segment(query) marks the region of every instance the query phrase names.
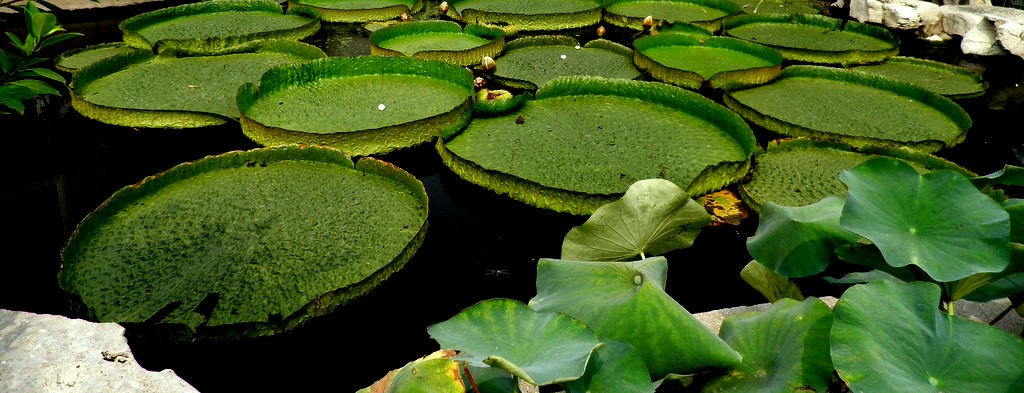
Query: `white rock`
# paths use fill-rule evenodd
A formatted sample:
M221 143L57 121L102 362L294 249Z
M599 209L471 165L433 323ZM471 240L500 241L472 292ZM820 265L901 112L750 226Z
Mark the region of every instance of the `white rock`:
M137 364L124 336L124 328L115 323L95 323L58 316L27 313L0 309L0 392L36 393L75 392L198 392L195 388L181 379L171 370L156 372L148 371Z
M882 23L884 14L883 9L883 2L876 0L850 0L850 16L862 23Z
M923 26L923 22L917 8L909 5L897 4L883 4L883 24L890 28L905 30L915 30Z
M961 51L966 54L987 55L1001 55L1006 53L1001 47L997 38L994 23L986 15L989 9L1002 7L956 6L943 6L939 8L942 14L943 30L948 34L962 36Z
M1006 19L1002 17L994 15L989 15L989 18L993 23L996 33L996 37L1002 47L1003 48L1014 55L1024 58L1024 23L1024 18L1019 18L1015 20Z

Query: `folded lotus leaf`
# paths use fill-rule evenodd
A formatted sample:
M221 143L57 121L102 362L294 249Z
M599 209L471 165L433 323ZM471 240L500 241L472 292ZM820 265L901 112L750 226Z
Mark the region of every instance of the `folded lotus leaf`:
M288 5L288 10L297 10L312 11L321 17L323 21L337 23L353 23L394 19L404 14L410 14L418 12L423 8L423 0L289 0Z
M685 22L701 26L712 32L718 32L721 28L723 19L727 17L741 13L741 8L733 2L726 0L608 0L605 5L606 12L605 19L610 24L635 30L643 30L643 20L650 15L655 21L672 23L679 22Z
M393 25L374 31L370 36L370 54L378 56L402 56L441 61L452 64L466 66L479 63L483 57L495 57L502 52L505 42L505 31L471 23L464 28L455 22L443 21L418 21Z
M621 197L630 185L639 179L664 178L685 189L688 195L699 195L722 188L745 176L756 144L750 127L733 112L696 93L661 83L591 77L563 77L550 82L537 91L536 100L527 102L517 111L506 115L476 119L462 132L438 145L444 163L463 179L525 203L547 209L575 214L591 214L598 206Z
M262 39L285 39L300 40L317 32L321 28L318 15L300 12L285 12L281 5L271 0L214 0L169 7L136 15L121 22L119 27L123 34L123 41L129 46L161 52L165 50L196 55L208 55L228 53L247 49Z
M166 53L159 55L143 50L135 50L101 60L81 69L74 74L71 91L73 108L85 116L105 123L130 127L163 128L189 128L220 124L239 119L239 109L235 99L239 87L246 83L257 81L266 70L274 66L327 57L320 49L304 43L288 40L265 40L245 52L212 56L178 57Z
M905 82L885 77L831 67L803 65L787 66L773 82L754 87L727 91L723 98L726 105L747 119L777 134L843 142L855 147L872 146L908 146L930 153L953 146L963 141L972 122L968 114L958 105L947 98L927 89Z
M426 232L427 198L422 183L396 166L374 159L362 159L353 167L351 160L333 148L291 146L227 153L180 165L118 191L79 224L62 253L63 265L57 278L62 289L79 298L95 321L126 323L170 330L181 340L263 336L289 330L365 294L406 264L422 242Z
M451 8L448 15L457 20L467 23L477 23L499 27L508 31L549 31L564 30L594 25L602 20L602 2L597 0L517 0L513 1L501 0L452 0L448 2Z
M899 49L899 42L885 27L856 22L847 22L844 27L842 20L826 15L802 14L754 14L740 15L729 18L723 22L723 35L743 39L772 47L779 51L785 59L811 63L848 65L879 62L896 55Z

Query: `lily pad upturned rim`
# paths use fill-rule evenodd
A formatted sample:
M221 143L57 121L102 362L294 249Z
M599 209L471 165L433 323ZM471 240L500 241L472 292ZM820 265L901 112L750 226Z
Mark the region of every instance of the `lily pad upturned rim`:
M224 124L235 119L211 112L121 108L92 103L82 97L79 92L88 87L94 81L130 67L135 66L168 54L157 55L148 50L138 50L124 53L101 60L80 69L73 74L69 90L75 110L87 117L110 124L128 127L155 128L196 128ZM278 52L292 55L298 58L314 59L326 57L323 51L316 47L302 42L289 40L264 40L242 52L236 53Z
M123 42L108 42L99 44L76 48L66 51L54 58L54 65L58 70L70 73L73 73L84 67L74 67L67 65L67 61L76 56L84 55L94 51L114 50L121 49L125 52L138 51L146 51L145 49L130 47Z
M804 138L797 138L793 139L778 139L770 142L764 152L755 153L751 170L751 175L738 184L737 190L744 203L758 213L766 201L760 201L752 195L748 185L758 177L758 170L759 161L763 156L771 154L780 154L800 150L834 150L864 155L868 160L872 156L882 156L895 158L937 170L952 170L960 173L968 177L976 176L973 172L953 162L940 157L907 147L866 146L856 147L842 142L810 139ZM833 180L839 183L838 173Z
M454 133L463 128L470 122L474 84L472 74L465 68L437 61L400 57L388 57L363 56L354 58L338 57L324 58L296 64L273 67L265 73L259 82L246 84L239 89L237 99L241 114L240 121L243 133L258 143L266 145L313 144L335 147L352 156L363 156L373 154L381 154L429 142L437 137ZM341 78L365 75L405 75L431 78L464 89L466 97L463 103L448 111L405 123L358 131L318 134L263 125L256 119L250 118L247 113L259 99L280 90L322 79Z
M505 31L500 29L476 24L468 24L464 27L455 22L439 20L427 20L402 23L382 28L370 34L370 55L402 57L406 56L403 52L380 46L386 41L400 36L415 35L427 35L435 33L463 34L485 39L487 43L473 48L462 50L446 50L442 49L426 50L414 53L409 57L440 61L458 65L467 66L477 64L484 56L495 57L502 52L505 46Z
M369 9L338 9L320 6L316 5L314 1L292 0L288 0L288 9L291 10L311 12L317 14L323 21L333 23L355 23L393 19L398 17L406 13L410 14L418 12L424 8L423 0L405 1L394 1L396 5ZM412 3L410 6L404 3Z
M887 28L854 21L849 21L842 31L862 35L891 43L890 49L881 50L844 50L826 51L781 45L764 42L758 43L772 47L779 51L787 60L791 60L823 64L839 64L843 65L873 63L883 61L898 54L900 42ZM791 25L798 24L821 28L825 30L838 30L842 22L840 19L817 14L744 14L730 17L723 20L722 34L730 37L729 30L751 24L770 24Z
M152 50L157 53L167 50L193 55L211 55L242 51L253 45L256 41L267 39L290 39L299 40L312 35L321 28L320 16L299 10L285 10L281 5L271 0L217 0L173 6L136 15L124 20L118 26L122 32L124 43L129 46ZM243 12L263 12L280 15L294 14L308 18L309 22L301 26L289 29L262 32L235 36L213 37L198 39L167 39L151 42L139 32L142 28L186 16L228 12Z
M954 146L965 140L967 132L972 124L972 120L964 109L948 98L922 87L905 82L881 76L830 67L813 65L792 65L785 68L773 81L764 85L731 90L727 90L723 97L724 104L748 120L775 133L790 137L806 137L816 139L825 139L838 141L858 147L871 146L908 146L930 153ZM914 102L925 103L932 108L948 117L960 130L959 135L947 141L931 139L914 142L904 142L867 137L836 134L811 129L763 114L731 97L734 92L750 89L765 88L775 82L787 78L818 78L862 85L889 92L896 95L903 96Z
M983 96L988 87L988 83L984 80L982 75L967 68L932 60L901 56L896 56L888 59L883 63L857 66L849 68L852 70L873 73L869 69L875 67L885 67L886 64L897 64L908 67L915 67L948 74L952 77L961 78L972 81L977 84L977 90L958 93L946 93L937 89L936 92L952 99L964 99ZM941 89L941 82L934 84ZM922 87L929 88L932 86L923 86Z
M542 10L530 9L520 13L509 13L470 8L466 9L460 9L460 3L464 0L453 0L448 2L451 7L448 16L454 19L466 23L477 23L494 26L512 33L522 31L554 31L585 27L595 25L602 21L603 6L601 1L593 0L593 8L577 12L565 13L546 13Z
M702 27L713 33L722 29L723 21L735 15L742 13L742 8L730 1L726 0L638 0L643 2L678 3L682 3L706 7L721 11L726 15L722 17L703 20L691 20L667 21L668 22L684 22ZM620 27L628 28L634 30L644 30L643 25L643 21L646 17L638 17L616 14L608 10L610 6L620 3L633 2L637 0L608 0L605 5L605 13L604 20L610 24ZM651 15L656 22L665 20L655 15Z
M643 69L656 79L686 88L697 89L706 83L712 88L716 88L757 85L769 82L781 72L783 59L779 52L769 47L743 40L728 37L714 36L701 39L685 34L661 34L639 38L634 41L634 62L638 68ZM667 66L649 57L644 51L659 46L699 46L726 49L743 53L765 60L770 66L748 68L722 71L706 79L693 71Z
M686 105L697 104L705 114L722 113L720 124L729 124L750 132L737 135L731 127L727 130L749 157L744 162L722 162L714 166L705 167L690 185L681 185L689 195L699 195L719 189L742 178L748 172L751 157L758 148L753 133L745 122L738 115L696 93L662 83L580 76L564 76L553 80L537 91L534 100L577 95L605 95L644 99L669 108L688 109ZM577 215L589 215L602 205L622 197L627 187L618 193L595 194L546 186L537 182L483 167L456 154L445 145L445 140L439 139L436 146L443 162L451 171L464 180L527 204L544 209ZM657 91L652 94L637 97L638 92L646 87Z
M428 225L428 196L422 182L404 170L390 163L372 158L361 158L353 164L352 159L336 149L320 146L307 146L293 145L244 151L232 151L181 164L118 190L78 224L61 251L62 266L58 276L58 281L65 295L81 307L82 298L65 290L64 271L69 260L83 246L82 239L95 235L106 221L124 209L170 185L223 168L250 166L282 161L305 161L340 166L369 175L387 178L399 187L407 189L417 202L422 213L420 226L401 251L391 261L357 283L322 294L310 301L290 315L282 315L282 319L259 322L236 323L211 327L203 324L194 329L178 324L165 324L158 326L148 322L132 321L120 322L127 325L137 325L173 341L213 340L251 338L276 334L293 329L316 317L327 314L350 301L370 292L380 283L402 268L412 257L424 241ZM98 320L92 311L86 308L89 319Z
M526 50L536 47L563 46L576 49L576 47L607 51L628 58L632 57L633 51L624 45L605 39L600 38L592 40L581 46L576 38L566 35L535 35L515 39L506 43L503 51L502 58L512 52ZM493 75L495 81L504 86L522 90L536 91L540 86L531 81L499 75L504 66L498 64L498 69ZM643 74L638 70L634 79L642 78ZM499 63L503 60L499 56L495 61Z

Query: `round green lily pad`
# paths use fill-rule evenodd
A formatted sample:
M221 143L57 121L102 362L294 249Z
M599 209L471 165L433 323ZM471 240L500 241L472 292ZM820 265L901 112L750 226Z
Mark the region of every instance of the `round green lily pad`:
M470 121L474 87L473 75L465 68L436 61L399 57L364 56L353 58L329 58L271 68L263 76L258 84L246 84L238 93L242 130L250 139L264 146L295 144L311 144L335 147L353 156L383 153L420 144L461 130Z
M495 80L501 84L509 87L526 90L535 90L549 81L558 77L574 75L629 79L641 78L642 74L633 63L631 50L625 46L603 39L593 40L582 46L572 37L551 35L526 37L513 40L506 45L504 55L496 59Z
M699 94L662 83L578 76L555 79L538 90L534 101L528 101L517 111L506 115L476 119L462 132L438 144L438 149L446 166L463 179L519 201L545 209L582 215L592 214L597 207L620 197L637 179L664 178L682 187L690 196L720 189L746 175L756 143L749 127L738 115Z
M852 21L842 27L842 20L822 15L806 14L748 14L732 17L723 22L723 35L750 41L773 47L781 53L785 59L820 64L840 64L847 65L880 62L898 53L899 42L886 28Z
M689 89L697 89L706 84L713 88L748 86L767 83L781 72L783 57L776 51L768 47L729 37L709 37L701 39L685 34L660 34L640 38L634 41L634 62L656 79Z
M828 3L815 0L729 0L739 6L745 14L794 14L798 13L809 14L821 14L826 7Z
M126 45L122 42L113 42L94 45L69 50L54 58L54 66L59 70L71 73L94 63L100 60L118 55L136 51L142 51L145 49L134 48Z
M366 157L355 164L335 148L290 146L222 154L183 164L118 191L79 224L62 253L63 265L57 278L62 289L80 298L92 318L101 322L135 323L172 330L182 339L265 336L288 330L366 293L405 265L423 241L427 223L427 197L422 184L415 177L390 164Z
M552 31L572 29L594 25L602 21L602 1L591 0L451 0L448 15L457 20L467 23L478 23L498 27L510 32L527 31Z
M151 51L139 50L113 56L83 68L74 74L71 91L73 108L85 116L105 123L129 127L162 128L190 128L221 124L239 118L239 110L235 98L238 90L244 83L258 80L264 71L274 66L326 57L323 51L311 45L291 40L262 41L251 52L197 57L177 57L169 55L154 55Z
M909 146L928 152L933 152L956 145L964 140L972 122L968 114L951 100L927 89L894 79L836 68L804 65L793 65L785 68L775 80L768 84L744 89L727 91L723 98L725 104L747 119L769 130L784 136L803 137L840 141L855 146Z
M982 79L981 75L969 69L937 61L907 57L893 57L882 63L852 67L851 70L866 72L906 81L933 91L953 99L971 98L980 96L984 94L988 86Z
M972 172L950 161L910 148L867 147L859 149L842 143L800 139L771 142L766 152L755 156L751 171L751 176L738 185L738 190L745 203L757 211L768 201L779 205L796 207L810 205L828 196L845 197L847 190L838 177L841 172L873 158L884 156L903 160L922 173L937 170L953 170L970 177L975 176Z
M123 41L129 46L157 51L170 50L181 53L200 55L220 54L239 51L255 45L258 40L271 39L285 39L300 40L317 32L320 28L320 19L314 14L291 12L285 13L281 5L271 0L217 0L174 6L140 14L122 21L119 26L123 34Z
M635 30L643 30L643 20L650 15L655 21L672 23L677 22L685 22L701 26L713 32L720 30L722 25L722 20L727 17L741 13L741 8L729 0L609 0L606 4L605 20L610 24Z
M387 20L397 18L404 14L410 14L418 12L423 8L423 0L288 0L288 10L306 10L316 12L325 22L352 23Z
M370 54L378 56L407 56L424 59L435 60L457 65L467 66L479 63L484 56L495 57L502 52L505 42L505 31L471 23L464 28L457 23L449 21L418 21L397 24L377 30L370 35Z

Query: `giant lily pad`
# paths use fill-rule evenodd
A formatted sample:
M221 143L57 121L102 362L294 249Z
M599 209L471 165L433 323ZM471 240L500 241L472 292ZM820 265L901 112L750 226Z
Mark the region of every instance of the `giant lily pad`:
M123 42L114 42L88 46L69 50L54 58L54 66L59 70L71 73L101 60L118 55L138 51L145 51L145 49L136 48L125 45Z
M538 262L537 295L529 303L535 310L564 312L581 320L593 329L600 336L628 342L640 352L647 364L652 380L658 380L669 374L686 374L708 368L729 368L740 362L740 356L664 291L666 282L667 260L661 256L634 262L597 262L542 259Z
M404 14L410 14L418 12L423 8L423 0L289 0L288 5L289 10L308 10L313 11L321 17L325 22L350 23L387 20L397 18Z
M745 14L793 14L797 13L810 14L817 14L821 13L828 3L821 2L816 0L729 0L739 6Z
M260 46L247 53L235 53L215 56L179 57L139 50L109 57L85 67L74 74L71 91L73 107L85 116L105 123L131 127L164 128L188 128L220 124L239 119L239 110L235 99L240 85L258 80L264 71L274 66L327 57L319 48L296 41L276 40L260 42Z
M215 0L170 7L140 14L122 21L119 26L123 34L123 41L129 46L157 51L172 50L176 52L201 55L219 54L243 50L253 45L256 41L266 39L304 39L320 29L320 19L314 14L295 12L285 13L281 5L271 0Z
M452 64L466 66L478 63L484 56L495 57L503 50L505 39L505 32L501 29L485 27L477 24L470 24L463 28L455 22L443 21L423 21L399 24L379 29L370 35L370 53L379 56L403 56L442 61Z
M454 173L471 182L526 203L546 209L577 214L591 214L598 206L621 197L629 186L639 179L663 178L680 186L690 195L699 195L722 188L745 175L756 144L750 127L731 111L696 93L661 83L591 77L563 77L550 82L537 91L536 100L527 102L519 111L496 117L475 119L463 132L437 145L443 161Z
M831 340L831 352L836 371L853 392L1014 392L1024 385L1024 340L996 328L939 311L940 288L930 282L901 283L882 280L849 288L836 305Z
M866 72L906 81L933 91L953 99L971 98L983 95L987 87L987 83L983 81L981 75L969 69L937 61L907 57L893 57L882 63L852 67L851 70Z
M593 351L603 345L591 329L578 320L559 312L537 312L521 302L510 299L493 299L480 302L464 310L449 320L431 325L427 331L444 349L454 349L460 352L458 359L479 367L488 366L501 368L531 384L541 386L574 380L582 376Z
M910 146L926 152L933 152L962 143L972 123L967 113L959 106L947 98L924 88L893 79L835 68L818 66L797 65L786 67L775 80L767 84L750 88L728 91L723 97L725 104L749 120L781 135L840 141L856 147L871 146Z
M171 329L181 328L188 339L192 330L197 337L260 336L288 330L366 293L405 265L422 242L426 231L427 203L425 189L417 179L393 165L365 157L356 164L335 149L292 146L221 154L178 166L118 191L80 223L64 249L59 284L64 290L81 298L93 319L104 322L160 324Z
M777 51L765 46L727 37L709 37L701 39L684 34L660 34L652 36L646 36L634 41L634 61L637 66L650 74L653 78L689 89L697 89L705 85L714 88L748 86L762 84L769 81L778 75L781 70L783 58Z
M606 11L605 20L613 25L639 30L643 29L643 20L650 15L654 20L672 23L677 22L684 22L699 25L713 32L720 30L724 18L741 13L741 8L731 1L725 0L608 0L605 5Z
M829 196L846 197L846 188L839 179L840 173L872 158L883 156L900 159L908 163L920 172L930 172L934 170L953 170L972 177L972 172L950 161L906 147L864 147L859 149L843 143L801 139L771 141L765 153L755 155L750 177L740 183L738 190L745 203L760 212L763 205L770 202L785 206L807 206Z
M549 81L558 77L575 75L596 76L611 78L636 79L642 76L631 60L632 51L624 46L604 39L593 40L582 46L573 38L568 36L532 36L512 40L505 48L505 53L496 60L495 79L503 85L524 90L535 90Z
M830 355L829 338L833 320L832 310L820 299L810 298L803 301L782 299L772 304L766 311L759 313L748 313L726 317L719 332L722 339L743 356L743 361L725 375L711 379L702 389L703 393L729 392L826 392L832 378L833 367Z
M856 22L849 22L841 29L842 20L822 15L806 14L747 14L729 18L723 22L723 34L729 36L762 44L775 48L788 60L826 64L854 64L879 62L898 54L899 42L888 30L883 27Z
M943 171L921 174L904 162L888 158L875 158L842 173L840 178L849 190L840 222L843 227L869 239L880 249L887 263L896 267L916 265L934 279L941 282L958 280L976 273L999 272L1008 266L1010 255L1009 233L1010 229L1009 215L1001 206L977 189L961 174L951 171Z
M243 133L264 146L295 144L314 144L335 147L351 155L367 155L411 147L432 140L440 134L452 133L463 128L469 120L473 96L473 77L465 68L434 61L395 57L387 58L367 56L356 58L331 58L272 68L265 73L258 84L247 84L238 91L238 99Z
M448 15L457 20L467 23L478 23L497 26L508 31L550 31L571 29L597 24L602 19L602 2L597 0L517 0L513 1L501 0L453 0L448 2L451 8Z

